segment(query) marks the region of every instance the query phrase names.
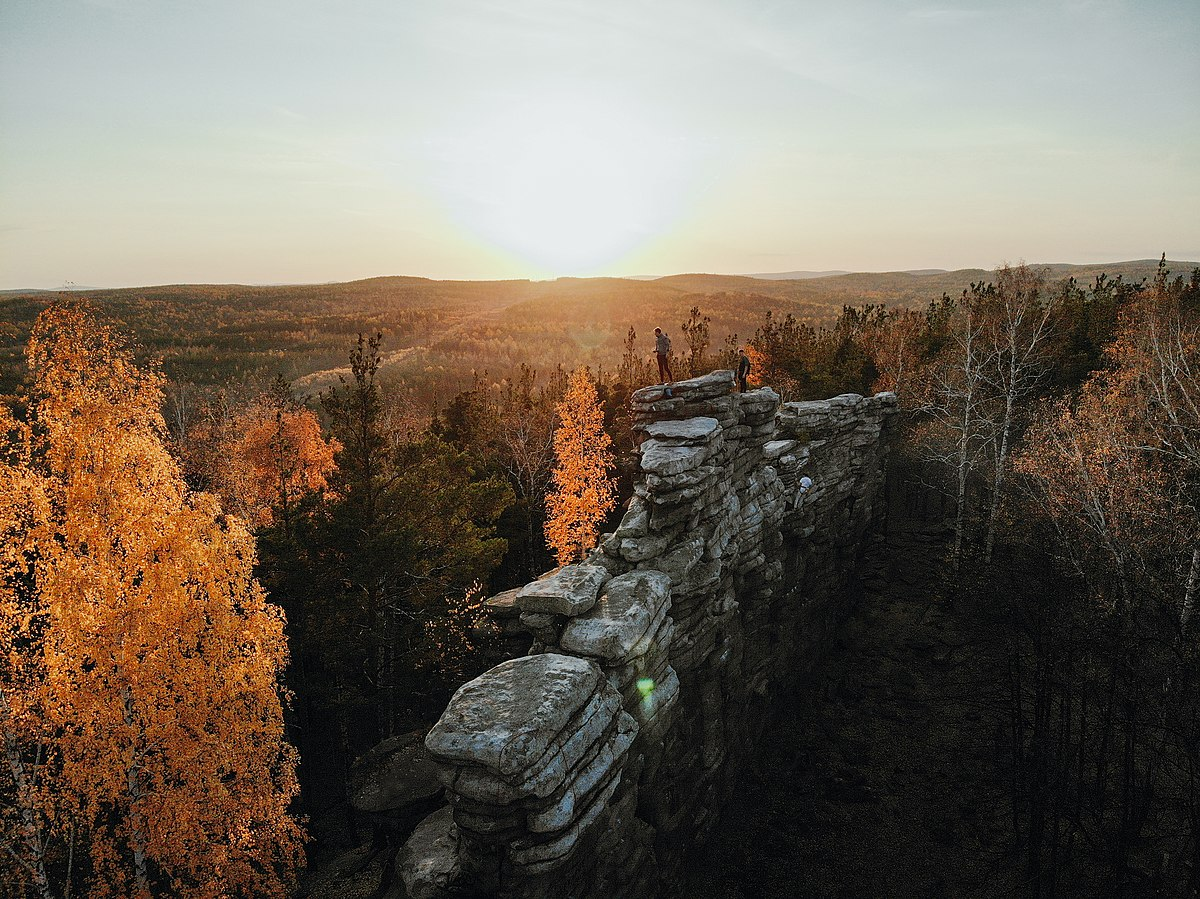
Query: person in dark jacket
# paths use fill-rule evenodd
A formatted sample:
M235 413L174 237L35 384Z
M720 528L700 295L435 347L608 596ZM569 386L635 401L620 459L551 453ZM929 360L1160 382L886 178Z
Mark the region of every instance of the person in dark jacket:
M655 331L655 347L661 383L670 383L673 379L670 364L669 356L671 349L671 339L656 326Z
M747 392L748 388L748 377L751 367L751 363L745 349L741 349L736 372L737 383L740 392Z

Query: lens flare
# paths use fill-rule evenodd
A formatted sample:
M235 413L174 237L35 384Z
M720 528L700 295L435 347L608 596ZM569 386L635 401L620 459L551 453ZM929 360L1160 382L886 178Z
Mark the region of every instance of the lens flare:
M637 681L636 686L644 701L649 700L653 693L655 688L655 681L651 678L642 678Z

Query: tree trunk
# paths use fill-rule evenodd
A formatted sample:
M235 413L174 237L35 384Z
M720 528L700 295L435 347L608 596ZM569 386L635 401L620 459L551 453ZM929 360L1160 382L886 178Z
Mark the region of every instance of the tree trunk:
M1200 544L1193 549L1189 573L1186 584L1180 619L1182 633L1186 638L1193 616L1197 591L1200 586Z
M971 411L971 402L969 397L965 400L962 426L959 441L957 464L957 486L955 498L955 523L953 549L953 570L957 573L961 567L965 522L966 488L969 465Z
M996 465L986 539L984 559L985 567L990 565L993 553L994 541L1005 474L1005 468L1010 440L1014 398L1010 390L1006 400L1006 407L1003 423L1001 445L996 461Z
M392 614L390 609L385 607L380 618L381 634L379 681L383 691L383 738L391 737L395 731L396 709L396 686L395 657L396 637L392 623Z
M34 808L32 793L16 736L12 729L8 703L4 691L0 688L0 727L3 731L5 755L14 784L18 804L21 834L30 857L26 860L17 856L17 861L28 870L34 887L43 899L54 899L45 867L45 850L41 830L38 825Z
M135 752L134 757L127 770L127 796L129 803L130 848L133 856L135 876L139 897L148 897L152 895L148 876L146 827L141 808L143 792L138 772L139 766L138 760L140 753ZM122 690L124 722L134 734L141 734L134 717L131 690L126 687Z
M71 899L73 869L77 835L76 827L73 823L70 828L70 832L68 844L68 857L64 885L64 899Z

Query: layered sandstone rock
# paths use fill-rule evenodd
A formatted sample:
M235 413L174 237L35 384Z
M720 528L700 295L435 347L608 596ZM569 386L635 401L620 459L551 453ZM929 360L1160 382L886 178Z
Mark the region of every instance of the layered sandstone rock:
M532 635L531 655L505 662L460 689L425 744L441 768L452 812L429 818L401 854L399 867L412 895L449 896L453 890L517 897L659 896L715 822L778 691L792 688L851 604L850 579L876 521L894 395L842 396L815 403L784 403L769 387L738 395L730 371L637 391L632 398L636 429L643 435L634 497L621 521L582 564L560 568L525 587L489 601L504 628L522 627Z

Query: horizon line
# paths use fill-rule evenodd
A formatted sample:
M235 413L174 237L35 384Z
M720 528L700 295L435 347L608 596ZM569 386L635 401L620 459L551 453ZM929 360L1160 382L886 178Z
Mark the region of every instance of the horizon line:
M949 274L960 271L994 271L1001 265L1009 264L1036 267L1067 266L1085 268L1160 262L1160 256L1129 259L1079 263L1071 262L1001 263L989 267L975 266L949 269L933 267L869 270L865 269L789 270L774 272L722 272L684 271L667 274L585 275L561 275L542 277L455 278L408 274L390 274L317 281L272 281L254 282L232 281L164 281L155 283L125 284L111 286L79 285L69 281L54 287L0 287L0 294L42 293L62 293L145 289L168 287L238 287L257 288L323 286L386 279L414 279L435 282L464 283L551 283L562 280L621 280L650 281L676 277L697 276L743 278L763 280L810 280L866 274L909 274L919 277L924 275ZM1167 265L1181 265L1190 268L1200 267L1200 261L1166 259Z

